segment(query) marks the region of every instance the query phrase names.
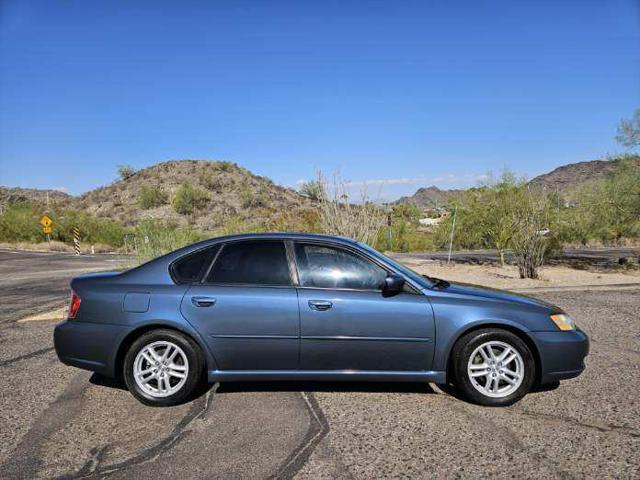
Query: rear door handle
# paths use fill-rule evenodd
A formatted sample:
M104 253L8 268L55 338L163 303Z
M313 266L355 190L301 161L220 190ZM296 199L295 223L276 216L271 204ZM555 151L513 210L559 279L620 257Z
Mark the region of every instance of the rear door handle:
M192 304L197 307L208 307L212 306L216 303L216 299L211 297L201 296L192 296L191 299Z
M328 310L333 307L332 306L332 302L328 301L318 300L309 300L308 303L309 307L314 310L320 311L324 311Z

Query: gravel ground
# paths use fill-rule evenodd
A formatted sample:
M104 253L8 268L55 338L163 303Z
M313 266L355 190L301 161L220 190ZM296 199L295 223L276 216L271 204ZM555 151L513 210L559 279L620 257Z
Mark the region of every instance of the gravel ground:
M457 282L485 285L494 288L514 290L524 290L556 288L571 288L585 286L619 286L640 287L640 270L619 271L606 273L574 269L561 266L551 266L541 269L539 279L520 279L517 267L508 265L502 268L488 265L448 264L429 260L421 260L408 256L401 259L404 263L419 273Z

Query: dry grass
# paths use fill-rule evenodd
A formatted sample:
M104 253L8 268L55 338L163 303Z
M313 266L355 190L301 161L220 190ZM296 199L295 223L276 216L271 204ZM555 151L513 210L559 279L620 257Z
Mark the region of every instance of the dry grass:
M8 243L4 242L0 242L0 249L42 252L51 252L74 253L75 251L72 245L57 241L53 241L49 242L42 242L38 243L24 242ZM93 244L93 253L114 253L117 251L114 247L104 244ZM81 245L81 252L84 254L92 254L92 245L85 245Z

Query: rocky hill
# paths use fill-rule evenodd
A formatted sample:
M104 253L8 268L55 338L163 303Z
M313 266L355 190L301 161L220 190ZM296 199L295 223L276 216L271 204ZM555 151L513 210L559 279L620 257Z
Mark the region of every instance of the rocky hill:
M593 160L564 165L555 169L548 173L536 177L531 180L530 184L543 187L551 191L567 192L586 182L604 178L614 172L618 163L618 160Z
M85 211L97 217L112 219L124 225L134 225L144 219L155 219L181 226L189 225L201 231L214 231L223 226L237 225L237 229L262 227L276 229L283 220L288 226L312 206L311 201L294 190L277 185L267 178L256 175L234 163L202 160L174 160L157 164L137 171L127 178L74 197L58 191L0 187L0 205L7 202L25 200L44 205L48 191L50 206L76 209ZM182 210L176 206L176 196L187 185L188 189Z
M422 208L433 208L446 206L449 200L463 190L442 190L435 186L431 186L429 187L424 187L419 189L411 196L403 196L394 203L398 204L407 203L413 203Z
M12 202L28 201L42 205L46 205L47 202L53 206L61 205L62 206L70 204L73 200L73 197L61 191L57 190L34 189L14 187L6 187L0 186L0 207Z
M83 194L75 202L76 207L100 217L107 217L126 225L134 225L142 219L151 218L182 225L189 224L200 230L207 231L236 221L248 226L261 224L286 212L292 214L311 205L309 200L293 190L277 185L267 178L256 175L234 163L199 160L177 160L164 162L138 171L128 178ZM176 193L186 185L190 186L195 197L193 211L178 213L175 204ZM154 194L156 199L152 205L145 205L143 189Z

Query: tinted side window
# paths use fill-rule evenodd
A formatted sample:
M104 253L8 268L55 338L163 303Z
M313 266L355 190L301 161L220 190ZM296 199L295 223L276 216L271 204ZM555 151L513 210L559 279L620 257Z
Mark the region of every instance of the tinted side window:
M210 264L219 248L217 244L216 246L195 252L177 260L171 265L171 275L175 282L179 284L184 284L199 281L204 272Z
M246 241L225 244L207 278L207 283L249 284L268 285L290 285L291 283L285 247L283 241Z
M365 290L377 290L381 288L387 273L385 270L368 260L347 250L333 247L311 244L296 244L295 250L300 282L301 286L325 288L345 288Z

